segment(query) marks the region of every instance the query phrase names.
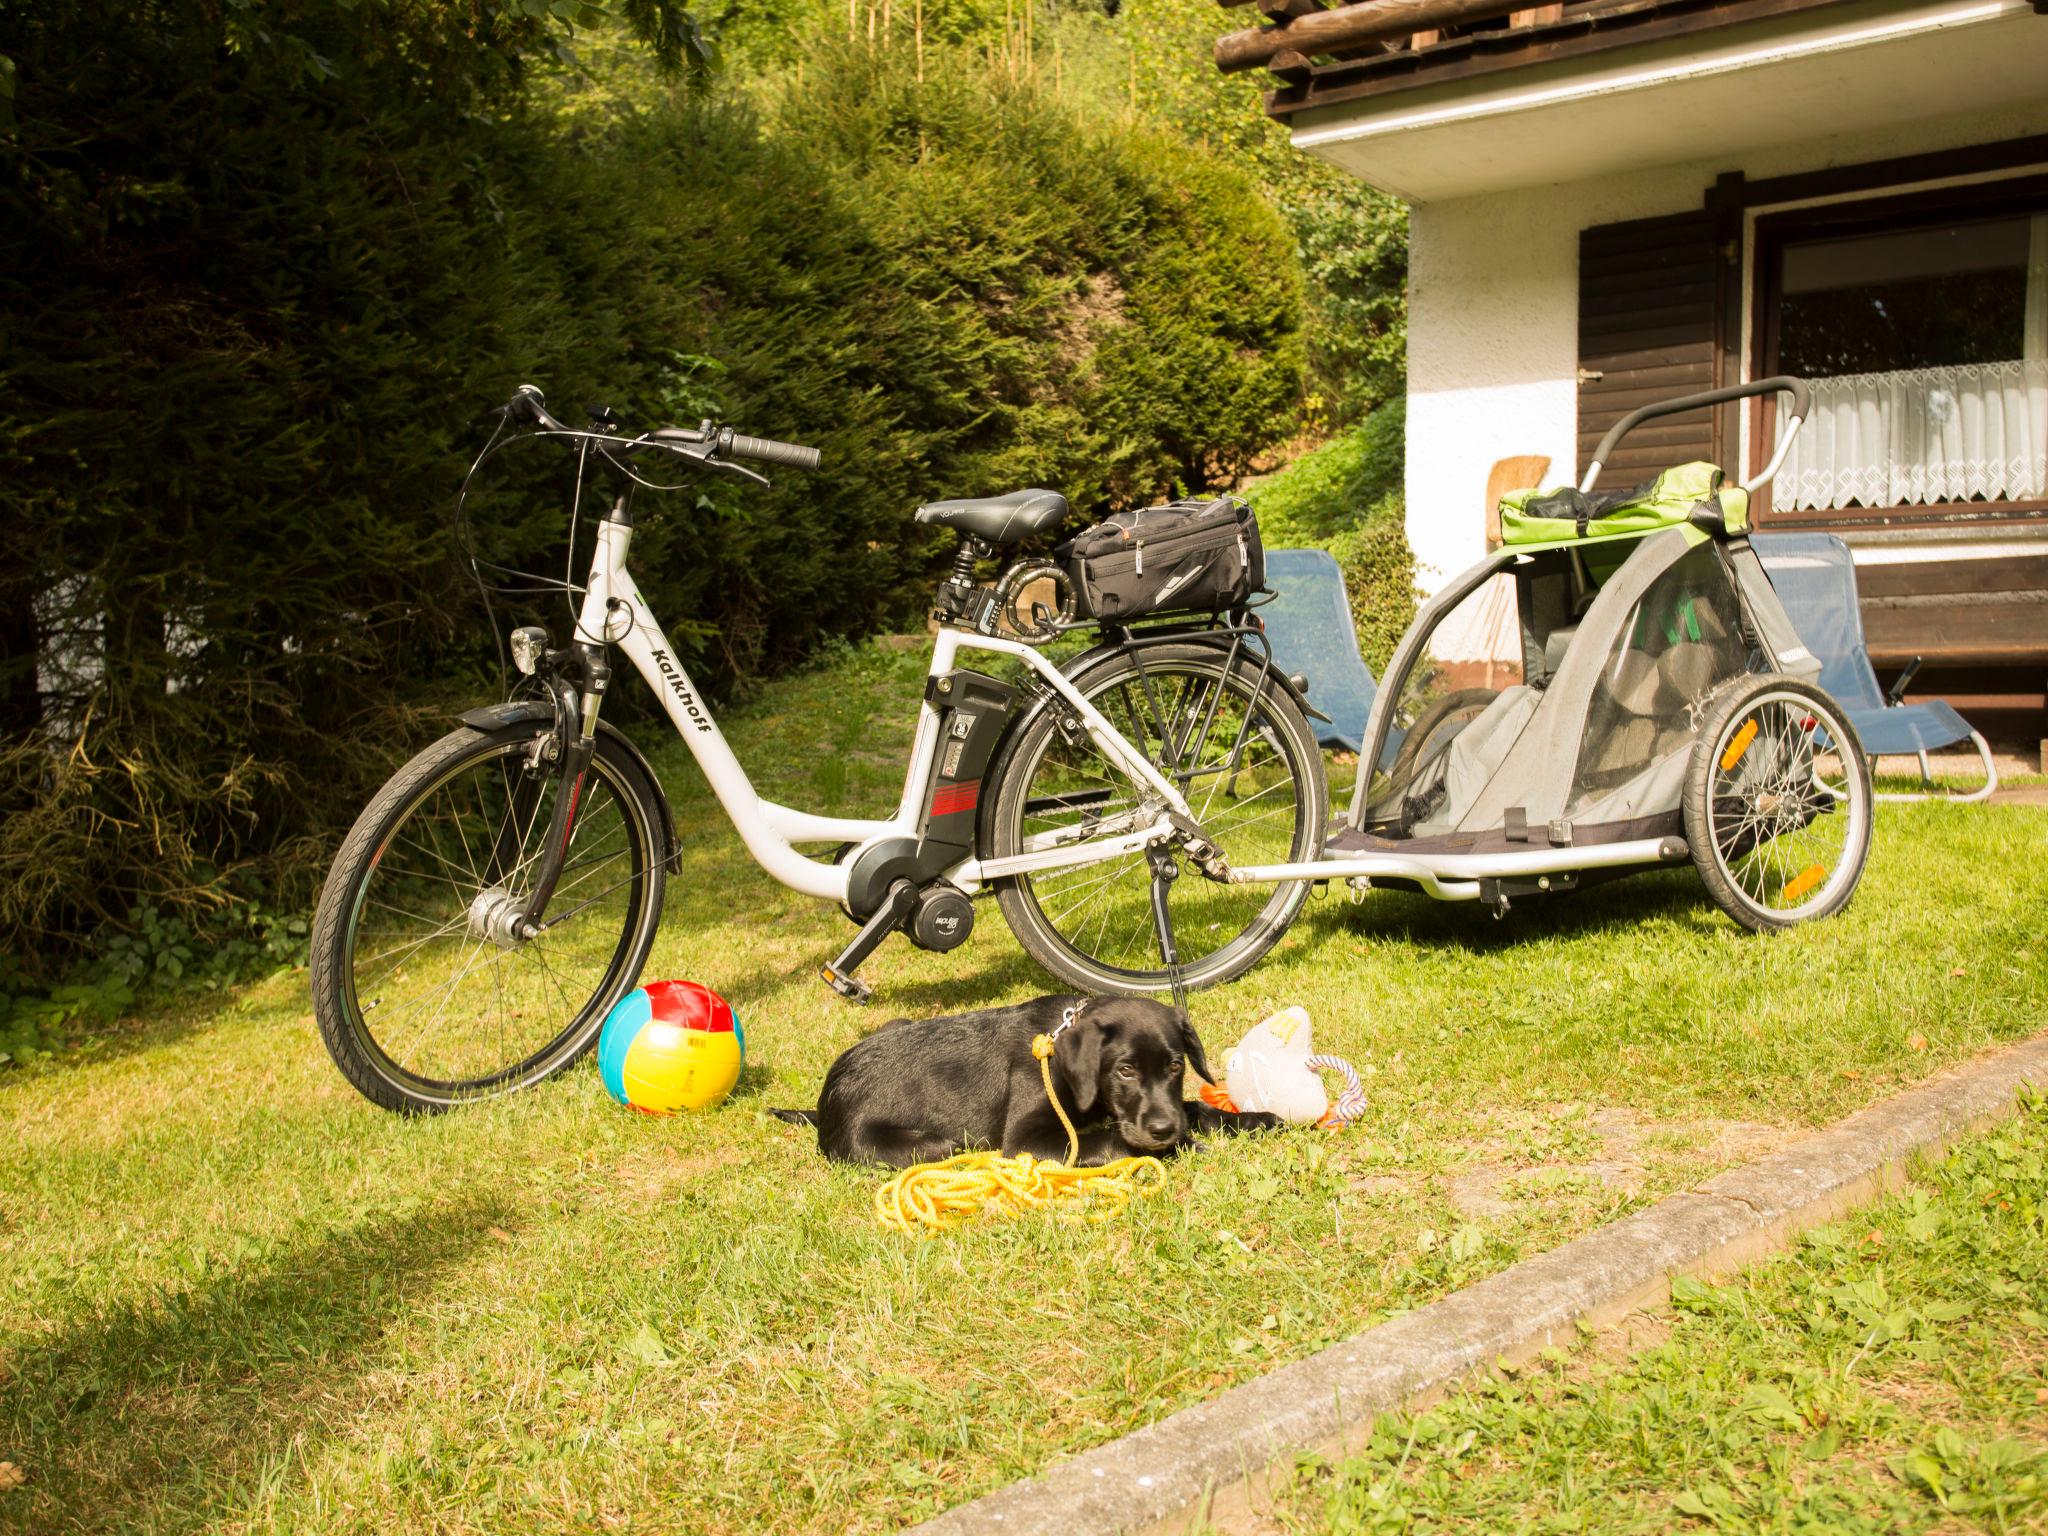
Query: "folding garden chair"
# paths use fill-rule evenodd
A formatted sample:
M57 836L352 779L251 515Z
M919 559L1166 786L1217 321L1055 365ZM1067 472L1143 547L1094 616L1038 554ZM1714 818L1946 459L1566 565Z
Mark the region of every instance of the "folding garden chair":
M1265 582L1278 595L1258 610L1276 666L1288 674L1306 674L1308 703L1329 720L1310 719L1322 746L1357 753L1378 686L1360 653L1345 583L1334 557L1321 549L1267 549Z
M1798 634L1822 663L1821 684L1842 704L1871 758L1912 755L1919 761L1923 784L1932 788L1928 752L1968 741L1976 746L1987 776L1982 787L1967 794L1940 795L1927 792L1877 795L1878 800L1910 803L1942 798L1969 803L1987 798L1998 786L1995 764L1988 743L1949 705L1939 700L1905 705L1903 695L1921 661L1916 656L1887 693L1881 690L1865 645L1853 559L1846 542L1830 533L1754 533L1751 541Z

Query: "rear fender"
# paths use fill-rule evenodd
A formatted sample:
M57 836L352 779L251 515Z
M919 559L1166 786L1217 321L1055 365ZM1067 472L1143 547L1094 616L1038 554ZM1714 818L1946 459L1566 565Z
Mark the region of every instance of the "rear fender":
M990 790L981 799L982 817L977 835L977 856L990 856L991 819L1001 783L1008 771L1015 746L1025 731L1050 709L1064 706L1064 701L1042 683L1035 683L1027 706L1013 714L991 755L991 766L985 781ZM1080 689L1090 673L1124 655L1126 642L1109 642L1094 647L1060 666L1061 674ZM1209 646L1228 655L1234 637L1231 633L1205 630L1172 633L1170 643ZM1276 665L1270 668L1270 677L1304 714L1327 721L1328 717L1313 709L1289 677Z

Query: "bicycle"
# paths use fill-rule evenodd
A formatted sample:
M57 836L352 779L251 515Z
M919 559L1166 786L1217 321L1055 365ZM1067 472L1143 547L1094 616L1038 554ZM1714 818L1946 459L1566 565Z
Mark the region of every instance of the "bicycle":
M424 1112L525 1087L563 1071L593 1045L608 1011L640 978L680 849L673 815L650 762L601 711L618 650L649 685L756 864L787 887L840 905L859 930L821 976L843 998L868 999L857 968L894 931L925 950L950 951L970 936L977 902L991 895L1025 951L1064 984L1086 992L1144 993L1212 986L1245 972L1284 934L1309 893L1299 879L1257 890L1242 877L1246 861L1300 865L1320 853L1328 793L1298 683L1276 669L1248 608L1128 626L1077 619L1063 573L1045 560L1015 559L990 583L976 568L1066 520L1066 498L1047 490L924 505L916 518L962 536L931 610L938 623L900 799L886 820L819 816L760 797L627 568L636 491L651 485L633 466L651 454L694 473L728 473L767 483L748 463L816 470L819 451L706 423L627 434L601 409L579 430L556 419L530 384L515 392L479 465L507 431L559 440L577 451L576 507L592 469L615 482L583 583L562 582L577 616L564 646L535 624L511 632L510 657L532 693L462 713L459 727L409 760L370 801L339 848L319 901L310 960L316 1017L330 1055L359 1090L387 1109ZM1023 685L956 666L962 651L983 651L1022 664ZM1094 628L1098 643L1057 666L1042 651L1052 639ZM1057 601L1018 609L1022 593L1049 580Z

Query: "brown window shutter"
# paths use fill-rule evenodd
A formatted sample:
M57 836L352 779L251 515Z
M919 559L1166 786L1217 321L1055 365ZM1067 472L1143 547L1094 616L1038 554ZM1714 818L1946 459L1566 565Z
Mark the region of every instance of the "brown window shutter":
M1723 283L1719 214L1703 211L1588 228L1580 236L1578 438L1579 463L1582 472L1604 432L1637 406L1716 387ZM1695 460L1723 463L1716 412L1705 409L1641 425L1624 440L1601 475L1599 488L1614 489L1644 482L1668 466Z

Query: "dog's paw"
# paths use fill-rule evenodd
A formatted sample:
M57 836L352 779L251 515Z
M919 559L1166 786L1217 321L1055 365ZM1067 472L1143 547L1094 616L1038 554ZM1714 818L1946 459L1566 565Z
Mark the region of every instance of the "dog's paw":
M1191 1134L1197 1135L1231 1134L1278 1129L1287 1123L1269 1112L1222 1110L1201 1101L1188 1101L1185 1107Z
M1229 1118L1231 1123L1226 1128L1240 1132L1262 1132L1284 1128L1288 1122L1271 1112L1252 1111L1234 1113Z

